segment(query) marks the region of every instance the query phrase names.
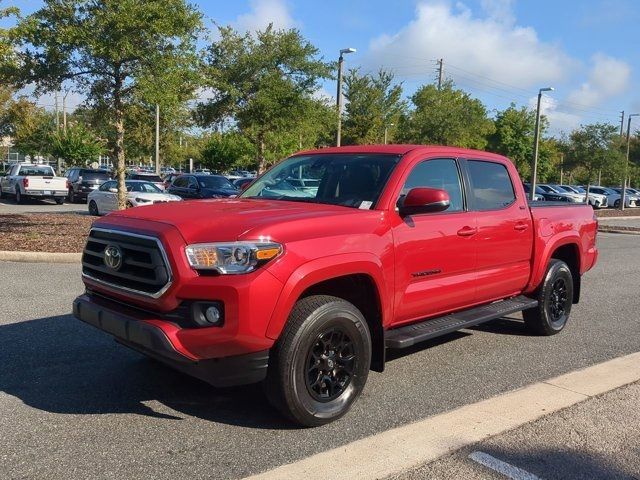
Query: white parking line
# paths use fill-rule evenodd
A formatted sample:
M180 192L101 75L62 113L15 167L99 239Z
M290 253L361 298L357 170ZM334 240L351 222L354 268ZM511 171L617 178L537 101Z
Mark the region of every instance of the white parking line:
M250 477L253 480L327 480L326 465L342 465L341 478L364 480L378 479L402 472L437 459L446 454L525 424L605 392L640 380L640 352L638 352L544 381L422 420L377 434L334 449L322 452L293 463Z
M478 451L469 454L469 458L480 464L497 472L513 480L541 480L541 478L524 470L496 458L486 453Z

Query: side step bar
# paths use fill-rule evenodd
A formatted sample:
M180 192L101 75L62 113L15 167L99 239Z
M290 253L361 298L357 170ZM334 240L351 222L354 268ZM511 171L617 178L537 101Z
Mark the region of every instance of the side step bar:
M438 317L430 319L417 323L389 330L385 334L385 343L387 348L406 348L420 342L451 333L455 331L477 325L509 314L536 307L539 301L523 296L518 296L512 298Z

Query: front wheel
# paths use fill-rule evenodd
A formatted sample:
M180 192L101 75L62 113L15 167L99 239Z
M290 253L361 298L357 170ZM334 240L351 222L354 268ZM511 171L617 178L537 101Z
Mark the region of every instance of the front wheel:
M620 200L616 200L614 203L614 208L619 208L620 206L621 201Z
M333 421L344 415L361 393L367 380L371 358L371 339L367 323L360 311L353 304L336 297L319 295L304 298L296 303L286 326L271 353L265 388L269 401L286 416L298 424L309 427L322 425Z
M566 263L556 259L551 259L544 280L537 292L537 299L539 303L537 307L522 311L526 329L535 334L547 336L554 335L562 331L568 320L573 302L573 280L571 271Z
M61 205L64 203L64 198L55 198L55 200L56 204Z
M88 208L90 215L95 216L99 216L99 211L97 205L95 201L91 200L89 203Z

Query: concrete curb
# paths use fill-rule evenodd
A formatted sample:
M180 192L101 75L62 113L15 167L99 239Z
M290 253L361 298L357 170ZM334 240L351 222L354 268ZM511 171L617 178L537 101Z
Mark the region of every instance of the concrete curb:
M633 235L640 235L640 228L636 227L617 226L611 225L599 225L598 230L599 232L608 233L628 234Z
M0 261L20 262L31 263L80 263L82 255L81 253L63 253L41 252L11 251L0 251Z

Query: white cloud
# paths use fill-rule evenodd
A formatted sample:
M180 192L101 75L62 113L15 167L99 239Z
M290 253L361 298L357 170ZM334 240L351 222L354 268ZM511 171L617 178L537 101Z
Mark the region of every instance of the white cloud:
M541 106L540 110L542 115L546 116L549 122L550 132L553 135L564 132L567 133L579 126L581 122L581 116L576 113L572 113L568 111L559 110L559 102L554 98L543 94L541 101ZM529 102L529 107L535 110L537 107L537 96L531 98Z
M288 6L285 0L250 0L251 10L247 13L238 16L234 23L237 29L242 32L254 32L259 30L263 30L271 23L275 29L287 29L301 26L291 15Z
M571 92L567 99L571 102L587 107L592 107L597 106L609 99L626 91L630 85L631 73L631 68L627 63L609 56L601 54L597 54L592 57L592 66L587 81L583 83L579 88Z
M485 14L482 18L474 15L466 5L459 3L454 6L444 1L422 1L416 8L416 17L396 33L383 35L373 40L365 64L376 70L378 65L396 67L399 78L405 73L421 75L428 79L433 78L433 65L428 61L438 58L445 58L445 68L449 63L453 69L449 72L455 81L455 67L480 75L525 88L562 79L574 62L555 45L541 41L533 28L516 25L512 10L512 2L507 0L484 0L482 4Z

